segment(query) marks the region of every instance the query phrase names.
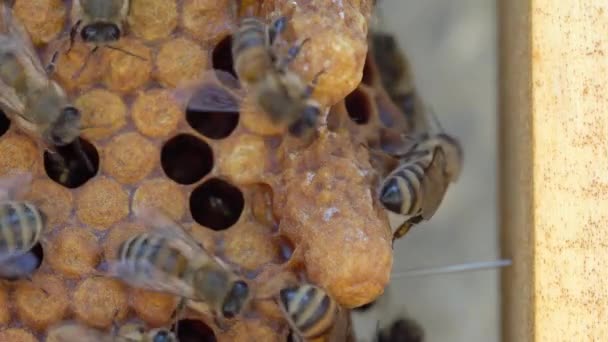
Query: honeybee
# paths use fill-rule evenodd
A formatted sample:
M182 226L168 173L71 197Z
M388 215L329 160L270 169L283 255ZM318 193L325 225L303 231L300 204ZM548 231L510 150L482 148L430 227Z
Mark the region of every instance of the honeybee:
M65 53L70 52L78 35L83 42L94 45L82 66L73 77L76 78L86 66L91 56L101 47L107 48L120 51L131 56L145 60L145 58L110 44L118 41L124 34L124 24L129 12L130 0L74 0L72 7L71 18L74 23L71 28L69 34L69 46ZM47 70L51 71L55 68L58 52L54 52L50 63L47 67Z
M268 25L256 17L247 16L241 20L238 28L232 37L231 51L233 56L234 68L239 80L235 79L231 74L216 70L216 75L227 84L231 84L238 88L239 81L243 83L260 109L265 112L274 124L286 126L289 133L294 136L306 139L315 133L315 128L318 118L321 114L320 104L311 97L319 78L326 70L322 70L315 75L309 84L305 83L298 75L287 68L300 52L302 47L309 39L301 40L289 49L288 53L282 58L276 57L274 44L279 34L284 31L286 24L286 18L281 16ZM203 111L223 111L234 112L238 111L238 107L226 107L224 103L214 103L212 99L201 103L192 109Z
M110 266L109 274L118 277L131 286L169 293L181 297L180 308L186 299L208 304L216 317L231 319L241 313L249 301L250 293L248 284L236 275L223 261L207 252L179 225L157 210L149 208L137 208L136 215L152 231L132 236L119 247L117 261Z
M117 332L113 333L106 332L77 323L71 322L69 323L64 323L51 329L47 336L47 341L64 342L178 342L176 335L172 332L164 328L159 328L146 331L142 325L133 323L123 325Z
M3 26L0 35L0 107L11 120L16 123L21 130L44 144L49 151L54 152L52 146L64 146L72 144L86 163L89 169L93 170L92 164L84 152L78 138L81 132L81 114L79 110L70 104L64 91L57 83L49 79L43 68L30 39L25 29L17 19L13 17L7 5L3 3L0 7Z
M414 138L407 145L402 154L396 152L393 156L399 159L399 165L382 180L378 193L379 199L384 208L396 214L403 215L408 217L395 231L393 235L393 241L405 235L413 225L425 220L429 220L435 213L441 204L450 183L457 181L461 171L463 159L463 152L459 141L444 132L434 114L431 112L434 122L434 128L428 123L428 130ZM433 128L438 129L440 133L433 133Z
M34 250L35 246L39 243L42 232L46 224L46 218L43 212L34 204L20 199L28 190L33 176L29 173L22 173L5 177L0 179L0 277L9 280L24 278L28 279L40 264L41 261Z
M302 283L298 285L286 287L280 290L279 299L279 305L289 325L294 333L297 340L311 340L329 333L332 328L340 317L344 312L337 302L326 293L326 291L319 287L311 284Z

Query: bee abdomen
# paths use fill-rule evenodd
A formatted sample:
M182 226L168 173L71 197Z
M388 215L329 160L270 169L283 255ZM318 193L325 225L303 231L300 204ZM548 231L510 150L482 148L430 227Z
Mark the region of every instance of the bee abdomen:
M252 47L265 46L266 44L266 25L258 19L252 18L244 18L236 33L233 37L232 50L233 57L236 58L244 51Z
M134 267L134 271L143 271L144 265L148 266L152 265L157 269L168 276L174 276L182 279L188 268L188 260L180 251L170 246L164 237L147 234L141 234L131 238L123 243L119 251L119 258L126 263Z
M304 285L302 286L284 289L280 291L281 303L288 317L288 319L301 336L307 339L311 339L321 336L327 332L334 322L337 305L322 289L311 285Z
M386 209L398 214L409 215L415 214L419 207L421 183L424 177L424 168L418 163L410 163L401 166L389 176L383 183L380 192L380 200Z
M45 223L44 216L37 207L30 203L26 202L16 202L11 201L0 204L0 253L12 253L18 251L24 252L29 250L37 243Z

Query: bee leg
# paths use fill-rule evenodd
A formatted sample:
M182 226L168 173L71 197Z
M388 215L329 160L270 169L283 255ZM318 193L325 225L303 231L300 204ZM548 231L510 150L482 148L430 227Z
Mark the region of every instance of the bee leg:
M297 43L290 47L288 51L286 56L277 62L277 69L280 71L284 71L289 64L296 58L305 44L310 41L310 38L304 38Z
M175 335L178 336L179 328L179 323L181 315L181 314L185 308L187 303L187 299L183 297L181 297L178 303L174 312L175 314Z
M402 237L408 233L411 229L413 227L413 223L409 220L407 220L401 224L395 231L393 235L393 243L394 245L394 241Z
M326 71L324 67L321 71L317 72L311 81L306 87L303 96L305 98L310 98L316 87L318 83L318 80L322 74L323 75Z
M83 64L79 70L72 76L72 79L75 79L79 77L82 72L83 72L89 61L91 56L98 50L99 46L95 46L89 53L86 58Z
M78 20L72 27L70 31L70 43L68 48L66 52L65 51L66 54L70 52L75 42L75 39L78 32L78 30L81 24L81 20Z
M55 70L56 66L56 62L58 57L59 52L57 51L55 51L52 56L51 59L51 61L46 65L45 70L47 74L48 75L52 75Z

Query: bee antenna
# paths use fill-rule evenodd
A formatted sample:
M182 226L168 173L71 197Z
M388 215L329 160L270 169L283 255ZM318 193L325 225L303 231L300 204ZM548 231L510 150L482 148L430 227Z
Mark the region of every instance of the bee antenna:
M91 49L87 55L83 64L80 68L72 77L72 79L75 79L79 77L86 67L89 61L91 56L98 50L98 46L96 46L92 49Z
M434 275L437 274L451 273L467 271L474 271L478 270L496 268L510 266L513 262L509 259L501 259L501 260L477 262L451 265L432 268L427 268L413 269L401 272L393 273L391 276L392 279L396 279L414 276Z
M147 59L143 57L136 54L130 52L119 47L107 45L106 48L124 53L133 57L138 58L144 61L148 60Z

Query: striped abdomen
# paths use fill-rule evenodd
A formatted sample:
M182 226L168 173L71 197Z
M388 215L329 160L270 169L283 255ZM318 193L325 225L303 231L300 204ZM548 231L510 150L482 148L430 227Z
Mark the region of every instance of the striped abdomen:
M420 155L398 166L383 182L380 189L380 201L386 209L395 213L405 215L412 215L417 214L421 207L422 200L421 196L423 196L421 187L425 176L425 171L432 161L433 155L432 151L420 151Z
M315 286L306 284L300 286L282 289L280 292L280 304L286 315L287 320L295 331L302 337L308 339L312 339L324 335L332 326L335 320L338 308L337 303L329 297L323 289Z
M134 273L146 272L146 268L152 266L161 273L166 275L167 278L172 277L183 279L189 269L189 264L188 260L181 251L169 245L168 241L165 237L144 233L133 237L125 241L121 246L118 253L118 257L121 262L130 267Z
M235 70L241 81L247 83L256 83L263 79L268 71L272 69L273 65L272 59L269 50L269 39L267 25L259 19L252 17L247 17L242 20L237 31L233 34L231 47Z
M26 202L21 202L9 201L0 203L0 255L9 255L17 253L21 253L29 251L38 241L45 224L45 220L44 216L37 207L30 203Z

